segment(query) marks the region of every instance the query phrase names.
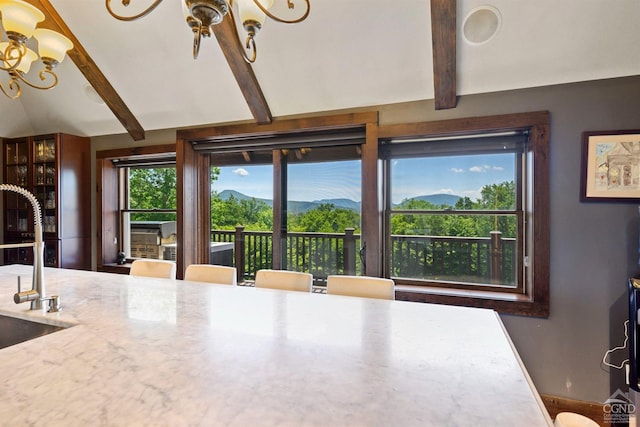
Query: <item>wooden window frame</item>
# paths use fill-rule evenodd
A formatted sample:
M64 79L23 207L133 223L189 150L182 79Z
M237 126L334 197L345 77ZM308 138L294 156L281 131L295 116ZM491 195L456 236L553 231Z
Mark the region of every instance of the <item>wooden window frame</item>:
M381 273L380 262L380 249L381 211L379 202L378 175L378 141L377 136L378 112L362 112L313 117L279 119L270 124L263 125L251 123L189 129L178 131L176 148L178 189L178 218L177 225L179 238L178 245L178 277L187 264L205 262L209 254L201 248L208 248L208 237L210 233L210 220L207 214L210 207L210 191L207 179L210 165L210 156L204 151L197 151L194 147L199 144L224 144L228 137L232 136L238 142L254 149L273 147L268 138L286 137L292 135L301 135L361 128L365 129L365 143L361 144L362 182L372 182L369 186L363 185L362 198L362 222L363 238L367 243L368 250L366 255L367 275L377 276ZM282 171L281 157L278 150L273 150L274 182L279 182ZM277 237L282 235L282 219L275 210L273 235ZM282 260L275 257L282 252L279 238L275 238L273 250L274 255L274 268L278 268ZM274 187L273 198L274 207L282 204L282 187L278 185ZM255 140L264 140L262 144Z
M548 317L549 313L549 124L550 118L547 110L537 112L523 113L416 123L379 126L378 131L379 141L394 138L427 138L457 135L470 135L491 132L528 131L531 148L531 155L528 162L529 174L525 177L527 184L532 190L527 203L527 217L529 269L523 293L511 293L482 290L459 289L447 287L429 287L400 282L396 287L396 299L400 300L468 306L493 309L502 313L541 317Z
M175 156L176 148L175 144L166 144L162 145L135 147L96 151L96 174L97 192L96 207L98 231L97 260L97 270L102 271L128 274L130 264L122 265L117 265L117 255L119 250L120 228L120 207L123 206L119 189L119 170L114 163L114 159L138 159L148 157Z
M98 236L98 270L125 272L129 269L114 268L117 255L117 245L113 242L118 235L118 199L117 172L112 163L113 158L164 153L176 153L177 183L178 279L187 264L201 262L208 257L209 224L208 215L210 192L208 174L210 165L209 156L194 151L191 140L206 140L221 135L248 135L283 134L302 131L363 125L366 129L366 141L362 146L362 223L363 237L367 242L366 263L367 267L366 276L382 276L382 209L380 201L379 170L379 141L385 139L481 133L496 131L527 130L533 146L531 169L533 192L527 203L531 207L530 218L533 260L524 293L520 295L481 291L460 290L447 288L439 289L400 284L396 288L396 299L401 300L471 306L494 309L499 312L530 316L547 317L549 312L549 113L545 111L403 124L379 125L377 113L358 113L295 119L279 119L268 125L244 124L193 129L178 131L176 144L100 151L96 153Z

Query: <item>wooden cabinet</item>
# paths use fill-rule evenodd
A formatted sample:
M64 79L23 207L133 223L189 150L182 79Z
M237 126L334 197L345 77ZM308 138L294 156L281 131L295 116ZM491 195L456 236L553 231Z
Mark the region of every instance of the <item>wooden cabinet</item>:
M25 138L7 139L3 141L4 154L3 182L24 187L35 195L41 205L43 238L45 245L44 261L46 266L89 270L91 266L90 235L90 138L61 134L52 134ZM34 241L34 222L32 206L27 199L16 193L5 191L3 195L4 209L4 243L13 243ZM33 252L31 248L4 249L4 264L21 263L33 263Z

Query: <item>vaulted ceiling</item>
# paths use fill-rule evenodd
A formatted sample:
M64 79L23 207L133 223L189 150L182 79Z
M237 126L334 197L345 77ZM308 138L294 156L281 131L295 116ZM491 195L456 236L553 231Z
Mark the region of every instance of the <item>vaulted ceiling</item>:
M393 2L378 0L311 0L311 16L301 24L287 25L268 20L256 38L259 56L253 65L246 64L238 54L233 25L217 25L213 37L203 40L198 60L192 58L192 34L183 19L179 0L166 0L149 16L133 22L118 22L107 13L103 1L53 0L28 0L49 16L43 26L69 33L76 47L56 70L61 82L49 92L26 88L18 101L0 96L0 137L10 137L59 132L90 136L127 133L135 140L144 139L145 131L244 121L268 122L276 117L422 100L435 99L435 108L456 108L457 96L640 74L640 2L636 0L494 0L490 3L499 13L502 22L496 35L484 44L470 43L464 35L465 18L478 7L489 4L481 0L400 0ZM482 19L476 27L466 27L477 34L484 32ZM150 4L151 0L132 0L132 5ZM31 80L37 79L36 66L29 75Z

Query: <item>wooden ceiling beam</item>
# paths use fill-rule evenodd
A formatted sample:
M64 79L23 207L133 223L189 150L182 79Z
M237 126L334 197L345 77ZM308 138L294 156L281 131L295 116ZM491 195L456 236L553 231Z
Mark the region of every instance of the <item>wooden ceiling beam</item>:
M214 33L235 78L254 118L258 124L270 124L273 120L271 113L261 88L250 64L246 62L243 56L243 47L240 42L234 21L227 16L222 22L212 27Z
M134 141L145 140L145 132L139 122L89 55L80 42L70 30L52 5L49 0L27 0L27 2L40 9L45 15L45 21L43 27L57 31L63 34L71 40L75 47L67 54L87 80L93 87L123 126Z
M456 0L431 0L431 16L432 38L434 94L436 110L455 108L457 103L456 90Z

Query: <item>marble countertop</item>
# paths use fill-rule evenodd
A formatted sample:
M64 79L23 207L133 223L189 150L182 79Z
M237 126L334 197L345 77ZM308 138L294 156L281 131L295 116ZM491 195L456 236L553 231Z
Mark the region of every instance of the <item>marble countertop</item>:
M15 305L12 298L18 277L30 284L31 266L0 266L0 313L72 327L0 350L0 425L95 426L409 426L548 426L552 424L495 313L490 310L195 283L70 270L45 268L46 294L60 296L63 309L59 314L28 310L30 304Z

